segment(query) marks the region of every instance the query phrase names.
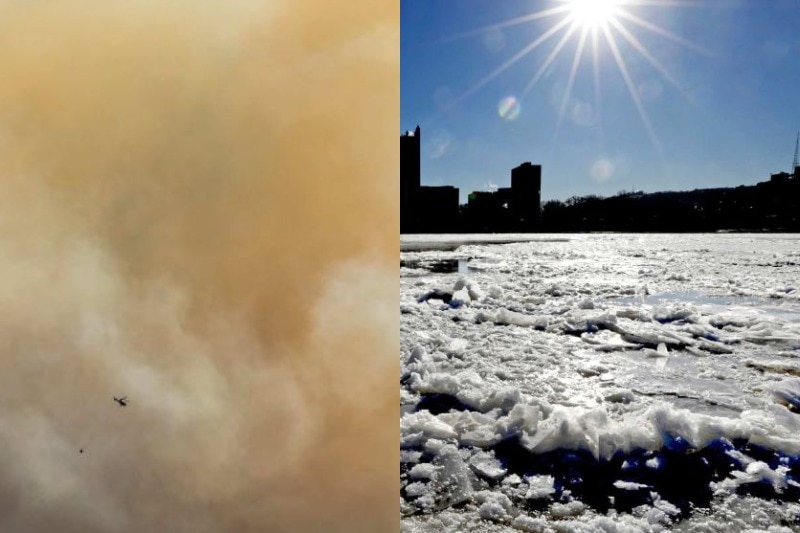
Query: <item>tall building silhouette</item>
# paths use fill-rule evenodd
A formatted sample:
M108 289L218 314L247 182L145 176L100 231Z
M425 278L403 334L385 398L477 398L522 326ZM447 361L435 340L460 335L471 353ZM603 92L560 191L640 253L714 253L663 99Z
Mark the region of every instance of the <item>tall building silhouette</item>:
M402 234L417 231L418 227L417 205L419 200L421 183L421 131L418 124L415 130L407 132L400 137L400 150L401 154L400 163L400 230Z
M518 221L521 230L528 231L536 229L538 225L540 213L541 181L541 165L533 165L528 161L511 170L511 200L509 205L514 217Z
M421 186L421 130L418 124L415 130L407 132L400 137L401 160L400 177L401 218L400 223L401 233L439 233L457 231L459 210L459 190L454 186Z

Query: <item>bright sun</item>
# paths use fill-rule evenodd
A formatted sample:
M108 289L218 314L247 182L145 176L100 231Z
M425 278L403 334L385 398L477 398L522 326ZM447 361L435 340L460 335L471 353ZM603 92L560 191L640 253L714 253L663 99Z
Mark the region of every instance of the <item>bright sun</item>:
M683 88L629 28L634 27L671 40L709 56L709 52L678 35L636 14L637 6L660 6L669 7L695 3L694 0L548 0L552 6L458 35L453 38L480 35L485 36L490 32L497 32L503 28L552 17L557 18L548 29L537 29L531 41L456 98L451 105L459 102L477 91L557 35L562 34L533 75L519 96L523 99L538 82L552 72L551 66L572 37L577 42L563 93L556 129L556 134L571 102L571 94L578 70L586 50L590 50L593 66L595 93L595 109L601 109L599 82L600 78L599 58L602 50L609 52L614 60L654 147L658 147L659 143L642 101L640 90L633 78L625 59L626 54L637 52L668 82L683 93ZM501 101L512 111L502 112L503 117L515 118L519 113L517 98L513 97Z
M603 26L609 22L617 12L621 0L569 0L568 3L570 12L575 21L582 27L595 28Z

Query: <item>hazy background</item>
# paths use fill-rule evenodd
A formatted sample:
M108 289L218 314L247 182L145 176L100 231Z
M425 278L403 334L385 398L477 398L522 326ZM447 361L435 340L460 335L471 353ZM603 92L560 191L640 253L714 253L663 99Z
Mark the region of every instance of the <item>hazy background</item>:
M334 3L324 0L214 2L210 0L44 0L25 2L0 0L0 443L0 530L6 532L271 531L381 532L397 529L397 310L399 9L396 1L355 0ZM111 396L129 395L130 406L120 409Z

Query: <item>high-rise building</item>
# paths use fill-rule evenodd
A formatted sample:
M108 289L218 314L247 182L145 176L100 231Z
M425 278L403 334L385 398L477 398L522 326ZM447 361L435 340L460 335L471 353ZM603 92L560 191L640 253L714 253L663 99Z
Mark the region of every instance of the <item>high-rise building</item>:
M419 190L414 209L415 213L416 230L425 233L450 233L458 230L459 203L459 189L452 186L422 186Z
M541 165L533 165L528 161L511 170L511 198L510 207L514 216L519 222L521 230L528 231L536 229L539 220L541 189Z
M401 153L400 168L400 229L401 233L417 231L417 217L416 212L421 183L421 132L419 124L414 131L407 132L400 137L400 149Z

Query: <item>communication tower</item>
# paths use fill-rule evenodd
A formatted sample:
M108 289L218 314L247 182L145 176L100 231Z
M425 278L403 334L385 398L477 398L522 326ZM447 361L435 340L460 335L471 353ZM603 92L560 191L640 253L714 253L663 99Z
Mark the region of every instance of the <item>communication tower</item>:
M793 172L795 179L800 178L797 174L798 174L798 149L800 146L800 130L796 140L796 145L795 149L794 154L791 170Z

